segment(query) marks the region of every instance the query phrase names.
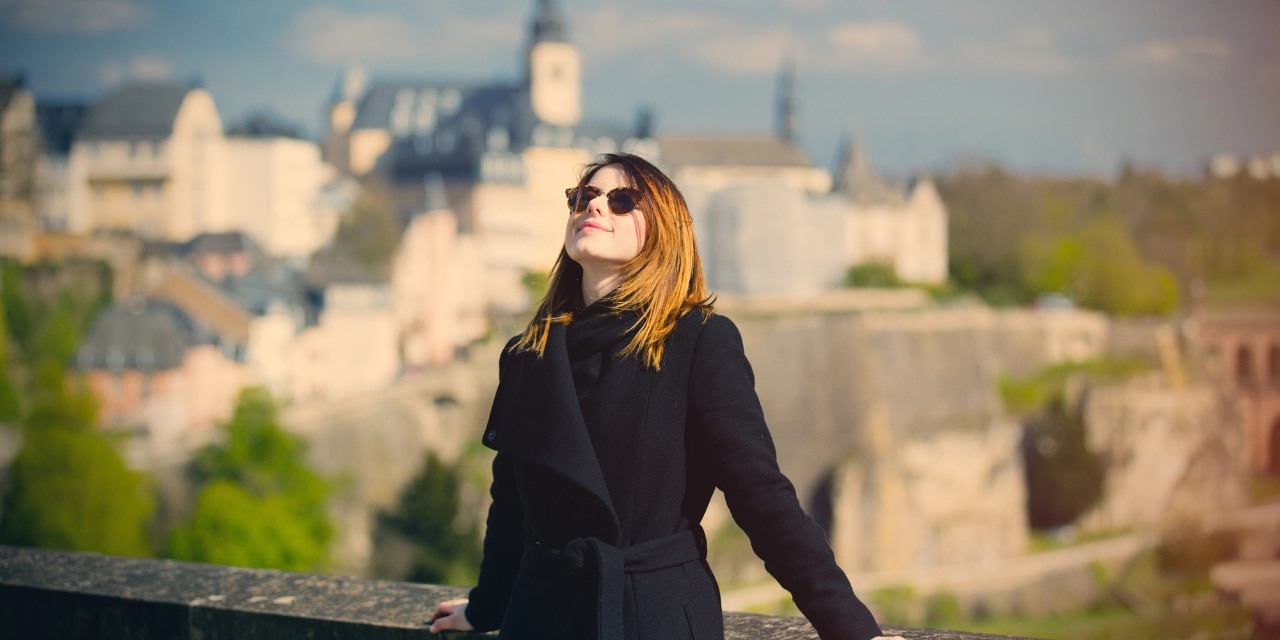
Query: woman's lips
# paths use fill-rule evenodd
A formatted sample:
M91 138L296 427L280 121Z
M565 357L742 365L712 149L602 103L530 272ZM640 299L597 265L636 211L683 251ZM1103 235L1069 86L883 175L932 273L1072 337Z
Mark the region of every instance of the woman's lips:
M608 231L603 226L593 221L587 220L589 221L584 222L579 229L579 232L583 232L590 229L594 229L602 231Z

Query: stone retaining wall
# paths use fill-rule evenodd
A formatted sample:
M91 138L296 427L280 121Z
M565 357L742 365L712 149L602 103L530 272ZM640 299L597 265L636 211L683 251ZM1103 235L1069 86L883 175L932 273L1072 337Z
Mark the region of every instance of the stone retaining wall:
M460 588L264 570L244 569L212 565L0 546L0 637L29 640L124 639L252 640L258 638L297 638L363 640L422 639L436 637L425 631L425 623L437 601L462 595ZM726 614L726 640L783 640L816 638L811 626L802 619L733 613ZM977 640L996 636L921 629L885 629L913 640ZM444 636L453 640L475 639L492 636L449 633Z

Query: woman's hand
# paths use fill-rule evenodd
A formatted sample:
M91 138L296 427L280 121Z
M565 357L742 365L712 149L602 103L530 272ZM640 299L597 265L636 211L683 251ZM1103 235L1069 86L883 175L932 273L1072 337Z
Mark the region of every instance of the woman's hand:
M465 610L469 599L456 599L439 603L432 617L432 622L428 630L433 633L450 630L457 631L469 631L474 629L465 616Z

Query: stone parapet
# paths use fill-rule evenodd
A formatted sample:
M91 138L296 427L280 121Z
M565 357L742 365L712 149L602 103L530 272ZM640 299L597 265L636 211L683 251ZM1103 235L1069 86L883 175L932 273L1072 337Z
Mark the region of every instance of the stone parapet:
M461 588L191 563L0 546L0 637L29 639L146 638L205 640L276 638L379 640L431 638L424 625L436 602L465 594ZM797 640L818 637L803 618L726 613L726 640ZM978 640L995 636L938 630L886 628L911 640ZM493 637L488 635L448 633L443 637L459 640Z

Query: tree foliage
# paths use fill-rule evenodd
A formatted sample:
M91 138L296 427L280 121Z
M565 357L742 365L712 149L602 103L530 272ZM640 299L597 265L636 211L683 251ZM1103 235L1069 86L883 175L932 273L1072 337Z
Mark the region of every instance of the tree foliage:
M994 164L969 166L937 179L939 191L949 210L950 275L959 287L976 292L994 304L1024 304L1047 292L1064 293L1086 307L1121 315L1168 314L1201 285L1248 277L1280 261L1280 181L1244 178L1188 180L1127 167L1116 180L1015 175Z
M388 272L391 258L400 240L401 225L394 203L390 197L373 188L364 191L344 215L329 245L314 257L319 263L340 267L357 267L373 274L384 274Z
M6 260L0 268L0 358L6 367L0 380L0 421L17 424L23 443L10 468L0 513L0 541L10 544L139 556L152 554L147 531L156 504L150 477L129 469L118 452L116 440L93 430L97 420L97 403L81 377L69 375L66 366L89 322L109 297L110 270L96 263L42 264L27 268Z
M403 489L395 511L380 513L379 526L404 538L414 546L414 552L407 580L422 583L466 585L474 581L480 560L481 552L475 523L461 519L459 496L461 481L459 469L442 461L432 452L427 455L421 471Z
M333 531L325 506L332 489L328 482L308 467L305 461L305 442L285 431L278 422L275 403L266 390L258 387L242 390L232 417L223 426L225 441L200 450L191 464L199 488L192 517L175 529L170 538L170 555L177 559L250 567L305 571L318 570L325 564Z
M155 504L151 483L146 476L128 469L110 441L102 435L86 429L59 426L25 430L23 446L12 464L0 519L0 539L9 544L135 556L150 556L151 548L146 532Z
M893 266L886 264L871 262L851 265L846 272L844 283L846 287L864 287L887 288L900 287L904 285L899 279Z

